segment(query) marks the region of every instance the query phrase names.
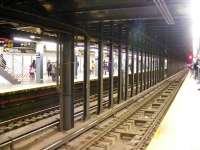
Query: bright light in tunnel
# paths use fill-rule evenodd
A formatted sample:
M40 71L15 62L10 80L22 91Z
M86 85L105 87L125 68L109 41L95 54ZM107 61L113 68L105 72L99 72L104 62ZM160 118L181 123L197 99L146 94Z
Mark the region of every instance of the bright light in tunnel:
M199 48L200 42L199 44L200 38L200 6L199 8L200 4L200 0L192 0L191 7L192 24L192 28L193 40L193 56L197 56L197 55Z
M46 50L51 51L56 51L57 49L57 43L48 41L42 41L41 44L42 42L43 46L45 45L46 46Z
M14 41L25 42L31 42L32 40L27 38L19 37L14 37L13 39Z

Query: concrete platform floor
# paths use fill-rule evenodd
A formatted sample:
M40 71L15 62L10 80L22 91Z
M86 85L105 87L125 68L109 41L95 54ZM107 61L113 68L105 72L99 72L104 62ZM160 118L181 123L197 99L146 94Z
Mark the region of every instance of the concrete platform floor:
M21 84L13 85L10 84L6 85L1 85L0 83L0 94L6 93L19 91L29 89L35 89L39 88L52 86L56 85L56 82L53 82L51 78L51 77L44 76L44 82L42 83L36 83L36 81L30 81L22 82ZM74 82L78 82L83 81L83 76L79 76L78 78L74 79ZM90 80L94 80L97 79L97 76L90 76ZM103 76L105 77L103 78L107 78L109 77L108 74Z
M28 89L35 89L39 88L53 86L57 84L55 82L45 83L34 83L30 82L30 83L23 84L13 85L0 87L0 94L12 92L21 91Z
M200 150L200 95L200 84L197 84L197 81L193 79L192 75L189 73L181 88L166 115L161 123L152 140L147 148L147 150Z

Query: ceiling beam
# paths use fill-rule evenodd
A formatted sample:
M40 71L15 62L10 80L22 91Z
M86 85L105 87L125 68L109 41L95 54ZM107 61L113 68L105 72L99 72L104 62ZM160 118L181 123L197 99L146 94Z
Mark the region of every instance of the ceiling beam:
M172 16L164 0L153 0L153 1L160 12L165 20L167 24L175 24L174 18Z
M71 34L79 34L83 35L88 36L88 35L85 31L81 29L65 23L55 20L55 18L50 18L44 17L30 13L19 10L8 8L7 8L0 6L0 19L7 21L15 22L21 24L28 25L36 27L48 29L53 31L62 33Z

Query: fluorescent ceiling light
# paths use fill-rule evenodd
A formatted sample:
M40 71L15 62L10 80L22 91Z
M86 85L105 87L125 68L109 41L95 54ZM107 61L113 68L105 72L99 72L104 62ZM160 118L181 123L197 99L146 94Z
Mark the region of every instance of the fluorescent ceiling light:
M50 51L56 51L57 49L57 43L56 42L42 41L41 40L41 44L45 45L47 50Z
M33 40L26 38L18 37L14 37L13 39L14 41L25 42L31 42Z
M57 43L48 41L42 41L40 42L46 45L57 45Z
M84 47L80 46L75 46L75 50L84 50Z
M31 39L35 39L35 36L33 35L30 36Z

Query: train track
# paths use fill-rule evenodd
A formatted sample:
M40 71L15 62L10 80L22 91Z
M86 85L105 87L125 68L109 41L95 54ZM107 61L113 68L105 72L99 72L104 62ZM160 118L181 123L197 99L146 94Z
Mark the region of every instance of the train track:
M4 133L27 125L41 120L47 118L54 116L59 114L59 105L45 109L32 113L18 117L8 120L1 122L0 123L0 135ZM74 105L75 109L79 107L82 107L83 103L83 99L81 98L77 99L75 99L75 103ZM91 103L97 101L98 95L96 94L94 94L90 96L90 101ZM82 115L83 114L82 111L79 111L75 113L75 117L78 117ZM94 105L90 107L90 111L97 109L97 105ZM104 98L108 96L108 90L105 90L103 96L104 94ZM108 103L108 101L104 101L103 106L105 107ZM113 91L114 95L115 94L117 93L117 89L116 87ZM129 89L130 91L130 86ZM140 83L139 84L140 86Z
M54 116L59 114L60 110L59 109L59 105L39 111L29 114L15 118L2 122L0 122L0 134L2 134L9 131L22 127L27 125L41 120L47 118ZM75 109L79 107L82 107L83 102L80 100L76 100L79 101L74 104ZM90 96L90 101L91 103L96 101L97 99L97 95L95 94ZM75 117L78 117L82 115L82 111L78 111L75 113ZM97 108L97 105L94 105L90 107L90 111L91 111ZM104 98L108 96L108 91L105 91L104 94ZM109 102L107 101L103 102L104 106ZM117 91L117 89L114 89L114 93L118 92Z
M26 115L12 119L2 122L0 122L0 139L2 135L2 137L7 137L0 141L0 148L1 148L14 142L25 138L31 136L31 135L41 131L46 130L52 127L59 126L59 106L55 106L55 107L50 108L40 111ZM11 131L14 131L19 128L19 129L40 121L41 120L45 120L49 119L49 120L45 125L41 125L37 128L30 129L23 132L19 134L18 131L17 132L18 134L14 134L16 133ZM77 121L82 119L83 111L79 109L79 107L82 108L82 103L83 103L80 99L79 102L74 104L76 110L76 108L80 111L75 111L75 112L74 116L76 121ZM103 104L103 108L107 108L108 100L108 91L104 91L104 97ZM90 110L89 108L90 114L96 114L97 106L97 104L91 105L90 103ZM97 102L97 94L95 94L90 96L91 103ZM117 89L114 89L113 93L114 93L113 99L117 98ZM129 87L129 91L130 93L130 89ZM11 135L12 137L9 136Z
M142 96L136 101L130 105L126 105L123 109L111 115L106 119L100 123L99 122L91 127L90 129L83 129L82 127L83 132L79 132L79 135L68 135L68 138L64 138L60 140L45 148L45 150L56 149L62 149L70 150L68 149L81 150L111 150L113 149L118 150L124 149L137 150L141 150L145 149L149 142L155 130L162 119L173 100L181 85L185 76L183 72L174 78L169 80L154 90ZM81 130L80 128L77 132Z
M8 132L27 125L41 120L47 118L54 116L59 114L59 105L56 105L56 106L45 109L32 113L18 117L8 120L1 122L0 123L0 135L6 132ZM83 103L83 99L81 98L77 98L79 99L75 99L74 109L75 108L82 107ZM97 101L98 95L96 94L94 94L90 96L90 101L91 103ZM82 111L79 111L75 113L75 117L78 117L82 115L83 114ZM90 107L90 111L97 109L97 105L94 105ZM107 90L103 93L105 99L108 95L108 90ZM115 94L117 93L117 89L116 87L113 91L114 95ZM108 103L108 101L104 101L103 106L104 104L104 108ZM140 86L140 83L139 84ZM130 91L130 88L129 89Z
M55 107L50 108L34 113L23 116L16 118L3 122L0 123L0 132L2 128L3 132L0 134L0 138L7 134L8 132L8 135L12 134L12 131L14 131L19 128L19 129L27 126L40 121L42 120L48 119L50 120L45 125L41 125L39 128L35 129L28 130L26 133L21 133L18 135L14 135L14 138L6 138L1 141L0 142L0 149L5 146L11 144L11 143L22 139L27 137L31 136L31 135L41 131L46 130L53 127L59 127L59 106L55 106ZM82 105L78 104L75 104L75 112L74 117L76 121L77 121L82 119L83 111L78 108L82 108ZM97 105L95 104L90 104L90 106L89 110L91 115L96 113L97 107ZM105 94L104 95L103 108L106 108L109 103L108 98L108 93L107 93ZM96 95L92 95L91 98L91 103L93 103L97 101L97 97ZM114 91L115 95L114 97L116 97L117 90L115 89ZM77 109L79 111L76 111L76 107ZM54 119L49 119L52 117Z
M58 117L57 118L45 125L35 129L33 129L25 133L26 132L19 134L21 135L13 136L9 136L12 135L12 130L10 134L3 136L4 138L0 143L0 149L4 147L12 147L13 144L18 142L29 137L42 131L47 130L53 127L55 127L59 125L59 117ZM38 121L37 118L42 119L40 120L45 119L41 117L41 113L42 113L47 116L46 117L47 119L51 116L55 116L56 115L58 116L59 111L58 106L55 106L58 108L51 108L55 110L54 111L50 109L43 111L31 114L27 116L20 117L15 120L15 119L5 122L2 124L0 124L0 126L3 125L5 126L9 124L17 124L16 121L16 120L20 121L25 122L28 120L25 118L30 117L35 119L32 120ZM94 105L90 107L90 112L92 113L96 112L97 105ZM79 117L82 116L83 112L82 111L78 111L75 113L75 117ZM108 97L104 94L105 95L104 100L104 106L106 106L108 102L109 101L105 99ZM146 92L143 92L147 94L147 95L151 93L152 88L149 88L151 89L146 90ZM21 126L19 125L23 126L27 124L23 123L22 123L17 126L18 129ZM137 94L139 95L135 96L136 99L141 96L141 94ZM96 100L96 96L93 96L94 100L95 102ZM119 106L121 111L122 107L122 106ZM95 121L95 123L98 123L100 121ZM92 122L92 126L96 124L93 123ZM80 132L76 132L77 135ZM46 112L47 110L49 113L49 114ZM88 126L89 128L91 125L91 124ZM157 85L161 85L161 83ZM153 89L157 88L155 87L153 88ZM118 94L115 94L114 98L115 96ZM116 113L118 114L118 110ZM154 90L156 91L158 91L159 90ZM163 86L164 85L160 86L163 87ZM114 113L114 111L111 112ZM113 114L111 115L112 117L113 115ZM110 116L109 115L105 115L108 116ZM106 118L102 119L105 120L105 119ZM104 130L103 127L102 130ZM129 106L128 104L127 107ZM77 106L80 107L82 106ZM40 117L35 117L38 116ZM84 131L86 130L81 130ZM60 146L63 144L59 145ZM116 93L116 91L114 92ZM140 101L142 101L141 99ZM136 102L135 104L137 104ZM31 121L30 123L32 123ZM15 129L14 127L13 129ZM6 131L8 131L7 129ZM1 138L1 134L0 136ZM73 135L72 137L74 137ZM88 145L87 143L86 145ZM160 90L160 87L159 88Z

